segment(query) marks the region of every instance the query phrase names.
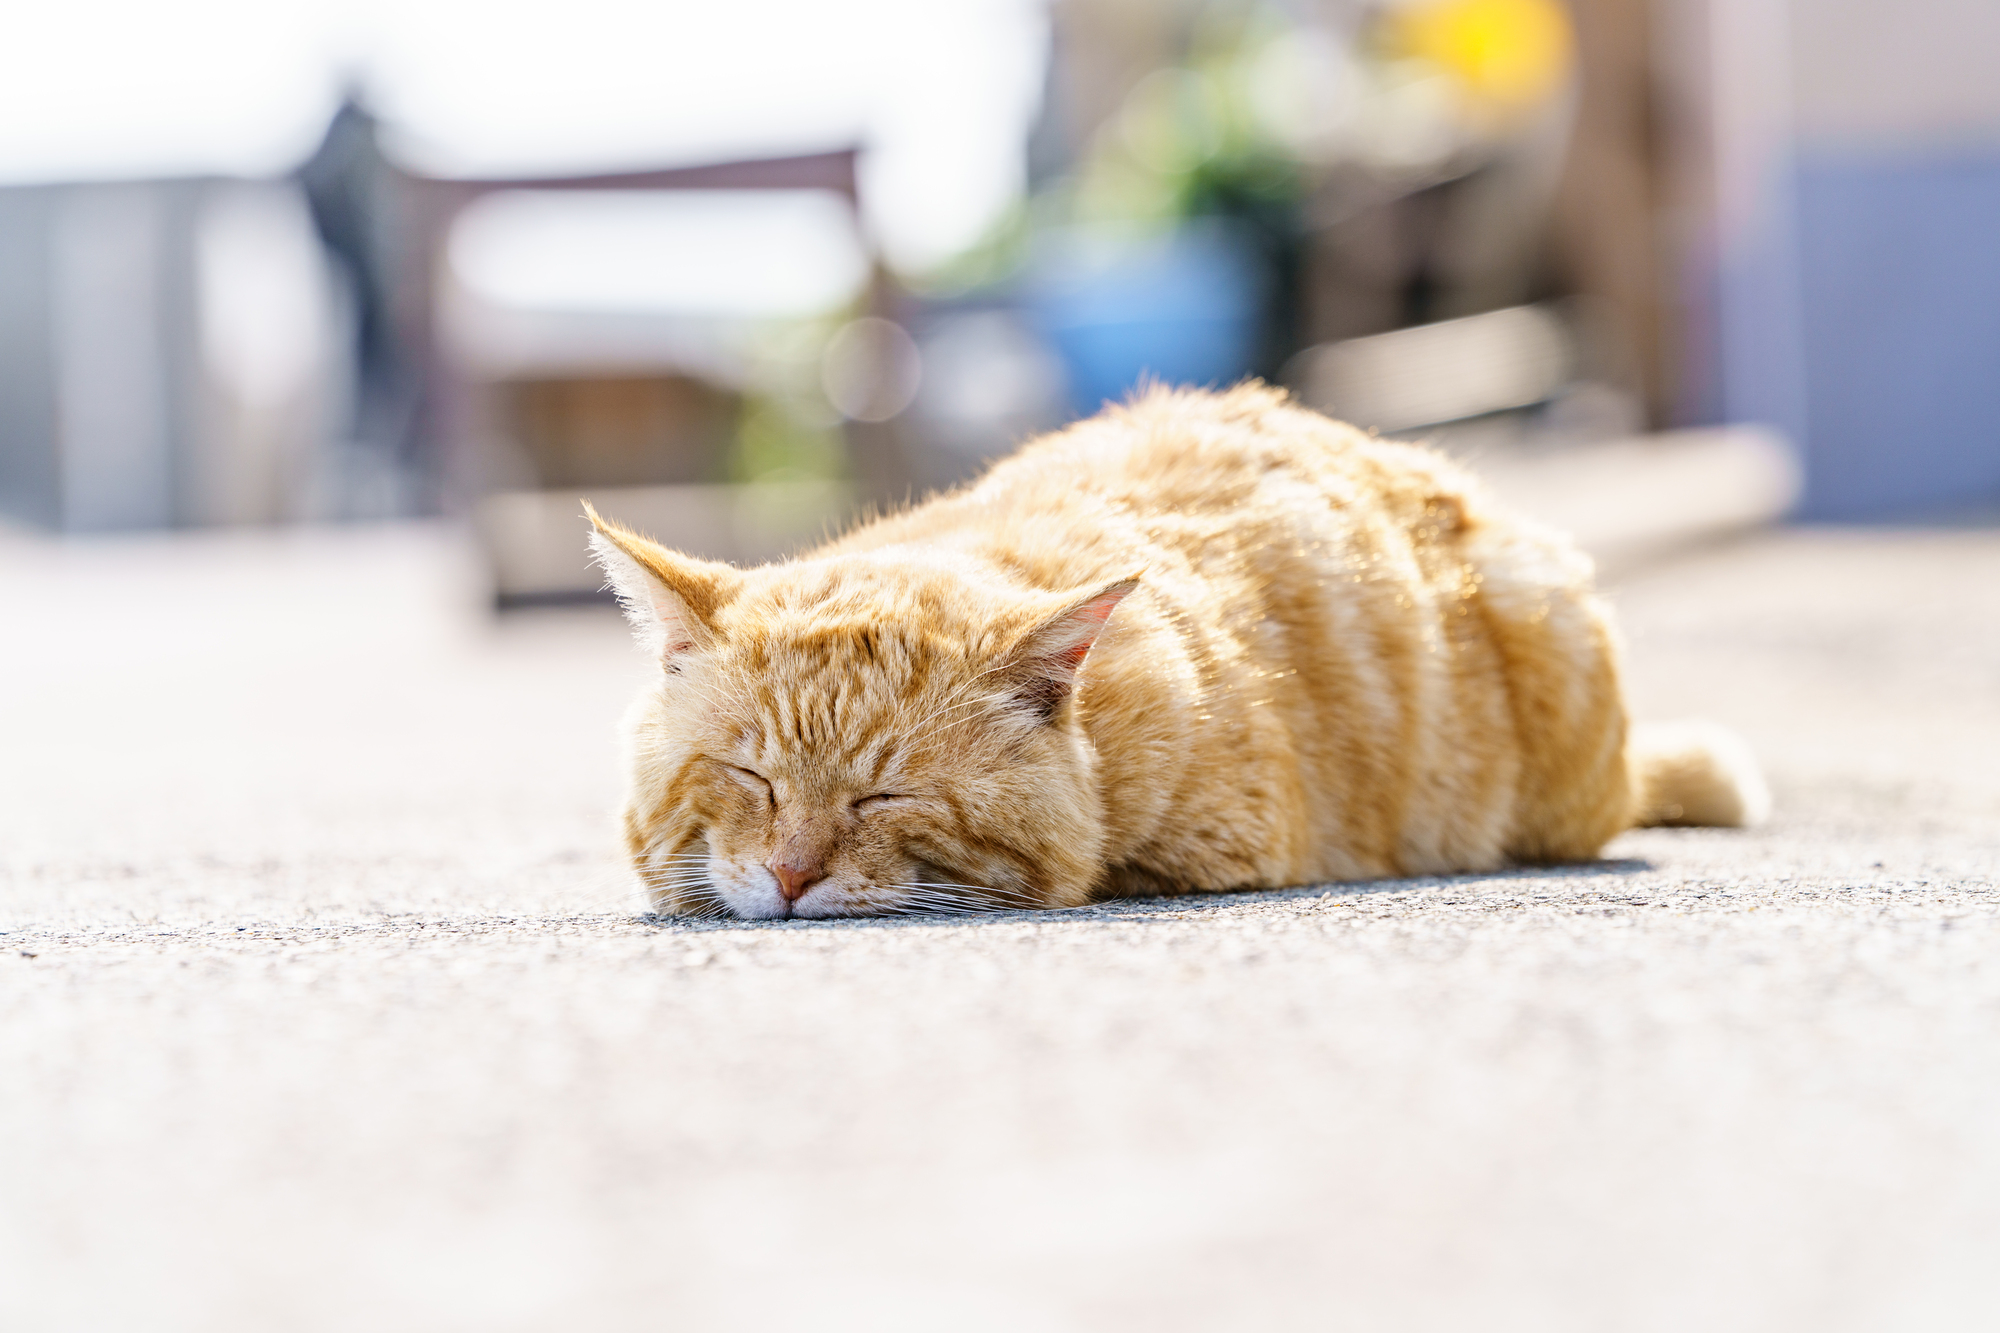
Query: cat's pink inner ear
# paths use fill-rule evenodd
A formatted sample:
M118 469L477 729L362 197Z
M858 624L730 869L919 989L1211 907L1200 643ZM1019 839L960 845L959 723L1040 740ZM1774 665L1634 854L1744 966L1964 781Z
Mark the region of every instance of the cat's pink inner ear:
M1138 585L1138 578L1128 578L1104 587L1050 617L1024 638L1012 657L1026 699L1045 716L1053 712L1074 686L1076 675L1116 608Z
M695 649L712 645L715 639L714 630L696 614L687 595L668 586L649 570L642 570L641 574L652 610L652 624L648 635L642 617L638 626L658 655L663 666L674 669L674 659Z
M660 652L663 662L696 647L696 642L691 634L685 610L678 598L670 593L663 593L654 599L654 609L659 628Z
M1072 641L1056 649L1055 657L1072 670L1079 667L1118 605L1137 585L1137 580L1126 580L1094 594L1090 599L1066 612L1062 618L1063 628Z

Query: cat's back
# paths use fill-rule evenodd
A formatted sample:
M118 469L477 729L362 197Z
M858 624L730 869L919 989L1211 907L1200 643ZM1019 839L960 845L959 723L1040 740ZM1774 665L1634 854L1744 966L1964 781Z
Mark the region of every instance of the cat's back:
M1554 857L1597 846L1625 816L1621 708L1608 627L1590 591L1589 565L1562 539L1508 513L1451 462L1427 449L1385 441L1291 404L1282 392L1251 384L1222 393L1158 389L1025 447L971 487L851 534L828 555L898 547L920 565L951 549L998 581L1053 593L1140 575L1140 587L1094 654L1079 696L1096 751L1117 882L1128 886L1273 884L1495 866L1511 853Z
M1365 503L1376 498L1383 478L1379 451L1369 437L1347 425L1292 407L1281 392L1253 382L1222 393L1157 388L1060 433L1035 442L995 467L977 489L993 499L1039 510L1110 507L1138 516L1212 517L1235 525L1264 503L1293 501L1292 485L1305 482L1326 500Z
M1060 432L1029 443L969 488L877 525L841 547L928 542L974 547L1045 587L1067 587L1134 563L1149 566L1155 585L1166 571L1157 560L1212 578L1240 565L1245 553L1313 552L1304 564L1343 563L1375 546L1386 533L1433 535L1440 503L1461 515L1466 501L1464 477L1442 459L1424 450L1378 441L1357 429L1292 405L1282 392L1252 382L1221 393L1157 388Z

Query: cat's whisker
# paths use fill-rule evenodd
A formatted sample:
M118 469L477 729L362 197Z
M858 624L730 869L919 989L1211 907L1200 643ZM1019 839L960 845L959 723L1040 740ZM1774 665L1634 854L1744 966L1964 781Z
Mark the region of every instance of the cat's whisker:
M943 704L911 728L912 734L921 734L931 721L950 709L992 700L993 696L986 692L974 693L985 678L1005 669L1007 664L1003 662L974 674L971 678L954 686Z
M688 867L705 866L713 859L706 853L674 853L672 854L655 854L645 857L643 864L649 868Z
M705 877L682 879L651 879L642 881L648 889L657 892L683 893L691 890L706 891L712 888L710 881Z
M982 714L966 711L933 729L933 739L940 739L951 731L971 724L980 720ZM997 702L990 696L982 695L956 706L960 709L968 709L975 705L983 705L989 708L997 707Z
M954 889L978 895L983 899L1029 903L1035 901L1023 891L986 885L962 884L936 880L920 881L922 887L934 889Z
M932 719L953 708L964 707L982 702L994 703L998 701L991 692L978 689L982 680L1005 669L1008 664L1003 662L974 674L971 678L955 686L952 697L928 717L919 722L911 731L919 735Z
M658 910L660 898L668 899L676 912L692 915L712 915L721 905L707 854L678 853L654 859L654 863L640 870L637 875Z
M666 915L702 919L728 918L735 916L727 903L711 885L691 885L673 895L671 905L655 907L655 911Z
M922 882L889 886L901 896L891 913L902 914L945 914L968 915L988 914L1012 909L1008 904L992 901L989 896L995 891L980 886Z
M706 891L693 895L680 910L679 914L706 919L729 918L734 914L719 893L710 886Z
M922 900L905 900L880 911L879 915L903 916L940 915L965 916L986 914L994 909L948 902L933 902Z
M750 720L750 716L742 701L726 694L714 687L694 681L686 681L685 686L711 708L719 719L734 722L745 722Z
M991 701L991 695L984 693L980 693L969 697L954 697L939 705L931 712L917 722L911 729L911 734L922 735L940 717L952 711ZM961 695L967 690L960 690Z

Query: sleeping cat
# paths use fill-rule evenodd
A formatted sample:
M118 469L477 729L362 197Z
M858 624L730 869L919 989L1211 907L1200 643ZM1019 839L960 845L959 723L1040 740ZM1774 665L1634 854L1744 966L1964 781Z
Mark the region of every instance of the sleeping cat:
M1729 732L1693 725L1636 742L1628 736L1616 637L1587 560L1563 537L1507 511L1437 453L1371 438L1252 383L1222 394L1158 389L1023 448L970 487L867 524L799 559L744 571L674 553L591 512L594 550L659 671L626 718L632 778L623 818L628 849L658 911L766 918L1071 906L1106 897L1249 889L1586 859L1634 823L1749 824L1768 803L1754 765Z

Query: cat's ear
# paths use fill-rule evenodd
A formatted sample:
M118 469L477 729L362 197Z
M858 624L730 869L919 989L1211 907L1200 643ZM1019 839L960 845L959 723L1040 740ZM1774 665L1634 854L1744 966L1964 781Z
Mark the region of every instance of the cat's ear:
M665 669L677 672L676 659L686 652L710 648L718 641L714 615L740 591L741 575L729 566L695 559L670 550L601 517L586 500L583 507L595 529L589 541L593 556L605 573L642 647L658 658Z
M1008 654L1004 669L1018 698L1043 721L1052 718L1073 690L1079 669L1119 604L1140 585L1137 576L1116 581L1074 600L1029 631Z

